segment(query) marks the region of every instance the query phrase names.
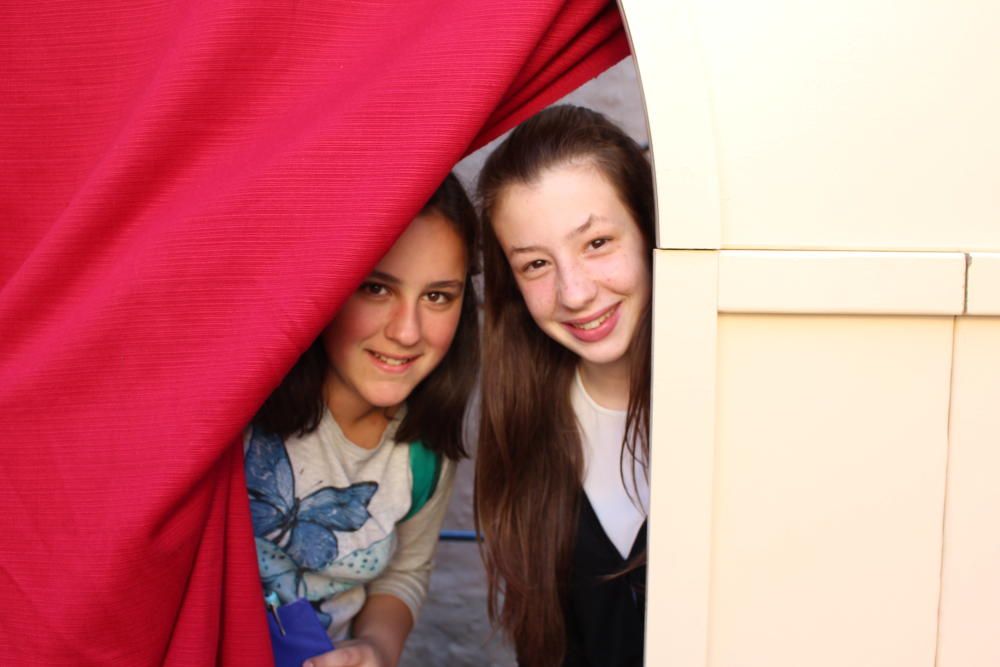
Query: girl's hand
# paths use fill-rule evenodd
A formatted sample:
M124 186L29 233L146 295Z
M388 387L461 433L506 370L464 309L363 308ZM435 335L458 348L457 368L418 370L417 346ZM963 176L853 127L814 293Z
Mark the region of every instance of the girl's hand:
M334 650L309 659L304 663L303 667L390 667L389 663L380 655L375 644L364 639L353 639L337 642L337 646Z

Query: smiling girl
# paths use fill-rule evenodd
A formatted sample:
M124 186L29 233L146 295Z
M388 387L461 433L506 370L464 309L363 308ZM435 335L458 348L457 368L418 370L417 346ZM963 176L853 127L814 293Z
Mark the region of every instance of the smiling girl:
M645 522L648 509L648 429L649 417L651 256L653 245L653 197L651 169L637 144L598 112L563 105L546 110L516 128L486 161L478 183L484 221L485 323L482 420L476 468L476 516L485 539L483 553L489 579L490 613L513 640L521 666L642 665L643 649Z
M315 665L395 666L427 590L432 560L452 484L455 461L463 455L462 421L478 363L477 313L471 279L476 215L461 185L451 174L260 409L247 435L246 472L261 577L266 593L275 593L284 604L305 596L311 603L337 649L308 661Z

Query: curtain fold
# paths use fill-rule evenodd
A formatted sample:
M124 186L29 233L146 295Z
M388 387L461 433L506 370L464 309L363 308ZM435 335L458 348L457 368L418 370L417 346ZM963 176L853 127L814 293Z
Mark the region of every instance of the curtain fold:
M4 453L0 481L0 664L269 665L270 661L243 477L239 434L256 409L461 156L620 60L628 50L615 5L593 0L495 1L433 0L302 3L295 0L165 0L21 3L0 0L0 439Z

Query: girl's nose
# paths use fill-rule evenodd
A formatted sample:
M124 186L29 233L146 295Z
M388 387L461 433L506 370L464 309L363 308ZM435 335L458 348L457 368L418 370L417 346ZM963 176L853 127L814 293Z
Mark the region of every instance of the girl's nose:
M386 337L404 347L410 347L417 344L421 340L420 319L418 303L400 303L394 310L385 328Z
M596 283L585 269L577 263L565 265L559 269L558 290L559 303L568 310L578 311L584 308L592 302L596 296L598 291Z

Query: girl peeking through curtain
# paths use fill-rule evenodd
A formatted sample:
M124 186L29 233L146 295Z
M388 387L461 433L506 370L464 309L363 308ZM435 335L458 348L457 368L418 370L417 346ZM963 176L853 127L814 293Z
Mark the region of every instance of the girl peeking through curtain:
M418 215L258 411L246 436L246 473L260 573L266 594L276 595L282 603L308 598L336 649L309 661L316 665L395 666L427 591L432 559L451 490L455 463L463 455L462 420L478 366L477 308L471 280L476 236L476 213L458 180L450 174Z
M475 505L489 582L490 613L513 641L521 667L642 665L644 635L645 527L648 503L651 265L654 217L651 167L637 144L598 112L563 105L545 110L515 129L487 160L478 181L484 227L485 329L490 332L483 342L481 434L477 453Z

